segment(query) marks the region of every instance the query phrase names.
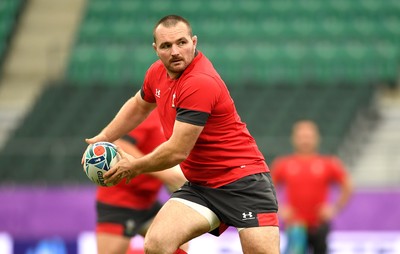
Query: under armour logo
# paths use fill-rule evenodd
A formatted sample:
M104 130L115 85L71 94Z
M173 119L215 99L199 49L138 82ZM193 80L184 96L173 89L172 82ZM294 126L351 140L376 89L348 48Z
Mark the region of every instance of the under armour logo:
M134 231L136 224L134 220L130 219L126 221L125 226L125 232L127 235L131 235L135 232Z
M161 93L160 89L156 89L155 94L156 97L160 98L160 93Z
M255 217L254 217L252 212L248 212L248 213L243 212L242 214L243 216L243 220L255 219Z

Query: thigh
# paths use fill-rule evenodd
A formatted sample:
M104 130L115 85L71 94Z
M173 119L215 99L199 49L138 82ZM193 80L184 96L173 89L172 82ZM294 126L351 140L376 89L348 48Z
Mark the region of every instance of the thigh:
M239 233L242 249L244 254L280 254L280 245L279 228L274 226L266 226L264 227L254 227L242 229Z
M174 251L181 245L200 235L204 234L210 230L210 226L208 220L198 212L192 208L178 201L172 200L168 200L164 205L155 218L148 231L145 238L145 245L165 250L170 249Z
M97 246L97 253L100 254L125 254L127 251L130 243L130 239L129 237L125 237L121 235L118 235L106 233L98 233L96 234Z

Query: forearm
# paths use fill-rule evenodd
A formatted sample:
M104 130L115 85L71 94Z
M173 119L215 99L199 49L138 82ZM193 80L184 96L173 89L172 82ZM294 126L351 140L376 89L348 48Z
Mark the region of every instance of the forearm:
M131 98L122 106L120 110L111 122L102 130L100 134L101 134L106 138L108 142L113 142L121 137L126 134L137 126L146 118L153 108L140 102L139 94L137 94Z
M133 165L132 166L137 172L142 173L146 173L155 172L174 167L183 161L187 158L188 154L178 149L176 145L174 145L172 141L167 141L159 146L152 152L144 156L133 161Z
M173 133L169 140L163 143L152 152L140 158L134 158L120 149L121 158L119 162L104 175L105 181L107 183L118 183L121 179L126 177L128 181L139 174L160 171L174 166L180 163L186 159L190 153L204 127L181 122L175 121Z

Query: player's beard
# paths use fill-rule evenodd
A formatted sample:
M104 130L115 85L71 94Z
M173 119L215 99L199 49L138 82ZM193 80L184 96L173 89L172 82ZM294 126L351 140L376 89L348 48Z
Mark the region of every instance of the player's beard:
M173 58L168 61L168 65L166 65L166 67L169 73L172 74L176 74L179 76L190 64L193 60L194 58L194 54L193 52L193 56L187 56L191 59L186 59L184 56L178 57Z
M185 59L181 58L173 60L172 59L169 63L169 64L168 68L167 68L170 73L179 74L180 74L185 70L188 65Z

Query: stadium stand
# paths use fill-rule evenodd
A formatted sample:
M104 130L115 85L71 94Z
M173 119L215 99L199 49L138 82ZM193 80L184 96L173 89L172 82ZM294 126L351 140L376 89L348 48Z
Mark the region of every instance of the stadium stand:
M6 50L9 45L10 38L12 34L15 23L16 25L17 16L25 1L23 0L2 0L0 3L0 68L5 57Z
M236 3L224 0L204 1L200 4L166 1L137 1L121 0L118 5L109 0L97 0L88 2L86 14L80 29L67 77L73 81L85 83L85 78L102 80L111 83L115 81L116 71L104 72L98 71L101 67L110 70L116 69L122 72L122 78L135 83L140 83L145 70L155 58L151 48L153 25L161 16L172 13L182 14L191 20L194 31L199 37L199 47L213 60L216 67L231 85L240 84L245 81L266 82L273 84L277 82L300 83L305 79L325 83L333 80L363 82L379 81L392 82L396 77L399 58L400 32L399 1L389 0L382 4L377 4L373 1L332 1L324 5L320 0L300 1L269 1L255 0ZM100 68L97 51L112 55L102 59Z
M0 161L4 168L13 168L2 172L1 182L17 181L27 183L41 183L45 180L40 175L46 172L45 181L49 183L88 182L86 177L80 169L80 158L85 147L84 138L96 134L104 125L110 121L124 101L137 91L131 86L88 86L82 87L70 85L54 85L48 87L38 100L35 106L9 140L0 154ZM373 91L372 87L366 86L290 86L286 85L270 86L262 86L254 84L246 84L231 87L231 93L236 103L239 112L258 142L261 149L269 161L279 154L290 152L290 142L288 134L294 121L300 118L307 118L315 120L320 126L324 140L322 147L322 152L337 153L338 148L354 118L371 99Z
M198 2L165 0L143 1L120 0L117 5L113 0L90 0L87 5L86 11L78 32L63 81L49 85L30 112L6 143L0 154L0 163L13 170L1 170L1 182L42 183L89 183L82 171L79 162L85 146L83 139L96 133L112 118L124 101L139 88L146 70L156 57L151 46L153 25L162 16L173 13L181 14L192 22L194 32L199 36L199 49L205 52L227 83L239 112L270 163L276 155L290 152L290 130L294 121L301 118L313 119L320 125L323 138L322 151L326 153L338 153L357 116L366 109L374 98L375 84L384 83L394 83L398 74L400 35L400 1L388 0L383 4L372 0L347 1L343 0L324 2L320 0L298 1L267 1L259 0L243 1L209 0ZM38 177L37 171L46 172L46 178Z

